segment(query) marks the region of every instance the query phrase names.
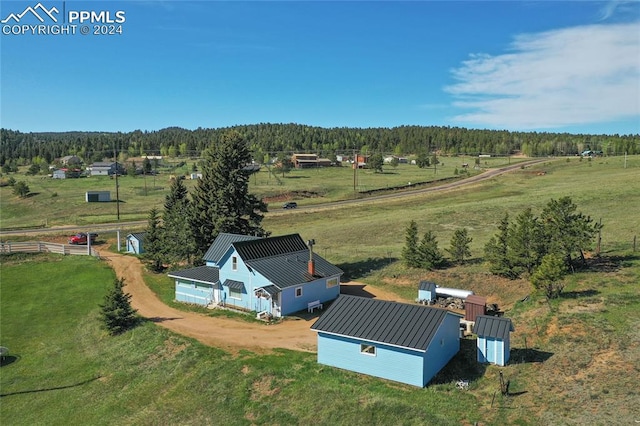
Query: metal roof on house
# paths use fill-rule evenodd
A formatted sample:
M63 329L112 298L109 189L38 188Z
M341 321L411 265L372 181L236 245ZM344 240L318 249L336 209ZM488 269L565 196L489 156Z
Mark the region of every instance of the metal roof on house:
M436 285L434 282L426 281L420 281L419 286L419 290L428 291L434 291L436 287Z
M425 352L434 336L447 315L458 315L442 309L420 305L416 305L345 295L341 295L310 328L316 331L390 345Z
M231 289L242 290L246 287L245 286L243 282L228 279L224 281L223 286L225 286Z
M339 276L343 274L342 270L319 256L314 252L313 255L315 273L312 277L308 271L309 250L305 250L286 254L279 256L269 257L247 261L246 265L250 267L262 275L280 289L298 285L324 277Z
M146 232L141 232L139 233L131 233L127 235L127 238L132 237L139 241L143 241L146 235Z
M272 296L274 296L281 291L275 286L273 285L269 285L267 286L258 288L254 291L262 290Z
M219 282L219 269L216 267L204 266L201 266L183 270L169 273L168 276L174 278L181 278L204 283L215 284Z
M236 242L233 245L240 256L245 262L256 259L281 255L307 250L307 246L298 233L289 235L280 236Z
M476 316L474 327L474 333L482 337L498 338L499 339L506 340L509 336L509 332L515 331L513 324L509 318L482 315Z
M227 233L220 233L215 239L207 251L203 258L206 261L218 263L220 260L228 250L231 245L236 242L254 240L259 239L259 237L235 234Z

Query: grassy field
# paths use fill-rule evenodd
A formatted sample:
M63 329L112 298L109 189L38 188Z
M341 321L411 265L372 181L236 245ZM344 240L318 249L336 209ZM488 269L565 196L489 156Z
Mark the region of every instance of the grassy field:
M281 350L267 355L248 353L232 355L171 334L148 323L122 336L111 338L97 327L97 305L112 279L106 266L92 259L28 258L2 259L1 292L1 342L20 358L2 367L0 413L4 424L118 423L137 424L299 424L307 421L322 424L515 424L631 424L639 418L637 379L640 375L640 247L633 251L633 240L640 229L640 157L627 158L626 169L622 158L554 160L462 189L325 210L306 209L268 214L263 225L275 235L294 232L316 240L316 251L345 270L349 278L389 289L408 299L414 299L418 280L430 279L444 286L471 289L499 304L513 320L511 363L507 367L481 366L475 363L473 340L462 340L463 350L427 389L417 389L316 365L314 355ZM490 275L482 261L482 246L496 231L496 224L507 211L513 217L529 206L538 214L549 200L569 195L580 211L604 223L601 257L589 257L589 269L568 276L563 297L550 303L531 293L531 286L526 280L501 280ZM471 262L433 272L405 269L399 260L406 224L414 219L421 233L431 229L444 250L455 228L466 227L473 238ZM165 275L147 275L147 283L169 303L173 285ZM511 384L509 397L498 393L500 370ZM462 377L471 380L469 392L455 390L454 382ZM67 280L81 269L87 277ZM52 341L55 357L49 360Z
M24 199L13 196L11 186L0 187L0 225L1 229L29 226L83 225L116 221L118 207L121 221L145 220L151 207L155 206L161 211L170 188L170 175L190 174L189 162L184 167L167 171L155 176L123 176L118 179L118 191L120 203L116 203L115 179L103 176L74 179L52 179L45 176L25 176L26 167L17 174L5 175L4 179L10 177L28 184L32 194ZM454 177L456 168L460 169L463 162L473 163L473 159L455 158L443 158L437 169L423 169L403 163L396 168L389 166L384 169L384 173L376 173L371 170L358 170L356 176L356 187L354 192L354 171L349 167L340 167L294 170L282 176L265 167L251 177L250 183L251 191L272 204L271 209L279 210L282 204L281 200L295 199L301 206L359 197L358 192L430 181ZM112 202L102 203L85 203L85 191L110 191ZM484 167L497 167L509 163L514 163L523 159L487 158L480 163ZM188 178L185 182L188 189L193 188L195 181ZM478 173L470 168L470 174Z

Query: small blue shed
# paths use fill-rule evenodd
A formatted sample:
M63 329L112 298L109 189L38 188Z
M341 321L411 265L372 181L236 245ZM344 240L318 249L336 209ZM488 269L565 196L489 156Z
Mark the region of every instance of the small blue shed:
M310 328L318 333L318 363L323 364L416 386L423 387L440 371L459 350L460 346L459 333L459 321L462 316L443 309L346 295L341 295Z
M493 363L500 366L506 365L510 356L510 332L515 331L513 324L509 318L480 315L476 317L473 331L477 336L477 361L483 363Z
M419 283L418 298L418 302L431 302L436 299L436 285L434 282L426 281L422 281Z
M131 233L127 235L126 240L126 252L136 254L144 254L144 240L146 233L145 231L140 233Z

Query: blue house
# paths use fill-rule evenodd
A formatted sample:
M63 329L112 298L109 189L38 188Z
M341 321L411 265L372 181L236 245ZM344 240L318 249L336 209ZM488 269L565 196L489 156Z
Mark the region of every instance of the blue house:
M418 296L418 302L430 302L436 299L436 285L434 282L426 281L422 281L419 283Z
M140 233L131 233L127 235L126 240L126 252L136 254L144 254L144 239L147 232L142 232Z
M459 324L461 316L446 310L422 305L414 305L346 295L341 295L310 328L318 333L318 362L327 365L421 387L426 386L460 349Z
M515 331L513 324L509 318L481 315L476 316L473 332L477 335L477 361L483 363L493 363L500 366L506 365L509 359L510 353L510 332Z
M308 246L298 234L264 238L234 234L222 233L213 242L204 257L206 266L172 273L168 275L176 280L176 300L204 305L215 304L268 314L274 317L280 317L311 308L338 297L340 290L340 277L344 272L312 251L313 240Z

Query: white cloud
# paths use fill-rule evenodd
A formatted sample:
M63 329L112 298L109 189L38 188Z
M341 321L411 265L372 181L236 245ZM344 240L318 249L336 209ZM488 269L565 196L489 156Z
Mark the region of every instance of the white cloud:
M454 121L497 128L520 129L555 128L572 125L614 121L636 118L640 121L640 39L639 22L623 24L583 26L556 30L535 34L525 34L517 36L512 44L509 52L495 56L483 54L473 55L458 68L452 71L456 83L444 89L456 98L453 106L469 110L454 117Z

